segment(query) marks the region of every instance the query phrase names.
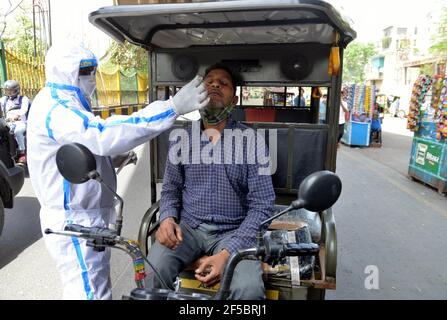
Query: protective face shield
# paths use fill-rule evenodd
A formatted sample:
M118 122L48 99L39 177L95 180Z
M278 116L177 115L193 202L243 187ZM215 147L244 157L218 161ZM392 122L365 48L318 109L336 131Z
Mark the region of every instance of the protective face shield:
M14 80L8 80L4 83L4 87L5 95L12 99L14 99L20 92L20 86L18 82Z
M96 77L95 73L94 73L90 75L80 76L79 79L79 87L81 91L86 98L90 98L93 94L96 88Z
M79 76L78 80L80 91L81 89L82 94L89 102L91 104L92 97L95 91L96 87L96 70L97 64L96 59L90 59L86 60L82 60L80 64Z

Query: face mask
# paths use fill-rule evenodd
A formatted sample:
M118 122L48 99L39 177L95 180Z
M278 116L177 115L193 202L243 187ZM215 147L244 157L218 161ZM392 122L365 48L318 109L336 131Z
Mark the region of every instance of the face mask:
M234 107L233 105L230 105L224 108L215 108L207 107L200 110L201 117L204 122L208 124L215 125L225 120L230 116L232 111Z
M96 78L95 74L90 74L92 75L79 76L79 87L82 93L86 99L90 100L96 88Z

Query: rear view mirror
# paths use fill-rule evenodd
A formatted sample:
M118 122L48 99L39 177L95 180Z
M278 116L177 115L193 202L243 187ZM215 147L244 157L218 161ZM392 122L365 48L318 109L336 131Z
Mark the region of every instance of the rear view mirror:
M321 212L331 207L338 199L341 193L342 185L340 178L334 173L330 171L318 171L305 178L300 185L298 193L298 199L292 202L290 206L261 223L259 229L261 230L264 225L266 225L275 219L290 211L304 208L309 211L316 212Z
M70 143L59 148L56 155L56 163L59 171L64 178L70 182L76 184L81 184L91 179L91 173L96 171L96 161L94 156L90 150L82 144L76 143Z
M299 188L297 201L301 205L299 206L313 212L321 212L331 207L338 199L341 193L342 185L340 178L334 173L330 171L319 171L310 175L303 180Z

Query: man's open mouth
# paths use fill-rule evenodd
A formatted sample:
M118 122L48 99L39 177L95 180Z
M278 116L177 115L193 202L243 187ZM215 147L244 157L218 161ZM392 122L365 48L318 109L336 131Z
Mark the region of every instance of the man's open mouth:
M223 95L219 92L217 91L213 91L209 93L208 96L216 95L220 97Z

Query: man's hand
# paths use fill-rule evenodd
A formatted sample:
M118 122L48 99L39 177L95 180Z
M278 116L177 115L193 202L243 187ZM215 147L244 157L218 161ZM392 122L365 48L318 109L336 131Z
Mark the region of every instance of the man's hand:
M228 251L224 249L219 253L215 255L208 257L202 259L199 263L200 263L199 267L195 271L195 278L203 283L207 286L213 285L219 281L226 265L226 263L230 255Z
M180 226L175 222L174 218L167 218L161 222L159 227L156 233L156 239L163 245L173 250L176 249L183 239L182 232Z
M203 108L209 103L209 99L207 91L205 85L204 85L200 76L196 76L195 78L179 90L173 99L174 107L173 105L174 110L177 115L183 115Z

